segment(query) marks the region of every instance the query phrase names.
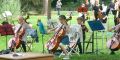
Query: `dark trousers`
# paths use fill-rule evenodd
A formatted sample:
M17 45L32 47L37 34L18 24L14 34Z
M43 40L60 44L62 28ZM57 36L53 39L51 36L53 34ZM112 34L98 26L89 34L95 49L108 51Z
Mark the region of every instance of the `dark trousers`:
M86 35L84 34L86 34L84 30L83 31L83 54L85 51L85 43Z
M95 20L99 19L98 18L98 14L99 13L95 12L94 13Z
M58 10L58 15L60 15L60 8L56 8L57 12Z
M112 10L112 14L114 15L114 22L116 26L117 24L117 18L116 20L117 16L116 18L117 10Z
M26 43L23 41L21 41L22 49L23 47L24 52L26 52ZM14 52L14 48L10 48L11 51Z
M82 48L82 44L81 46L82 43L80 41L80 37L77 42L78 47L79 49L79 53L82 54L83 53Z
M21 44L24 51L25 53L26 51L26 42L22 41Z

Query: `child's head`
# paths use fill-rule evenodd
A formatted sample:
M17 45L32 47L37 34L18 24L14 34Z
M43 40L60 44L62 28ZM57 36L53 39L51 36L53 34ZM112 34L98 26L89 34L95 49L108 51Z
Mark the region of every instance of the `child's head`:
M77 20L78 25L79 24L83 23L84 19L82 17L78 17Z
M66 23L66 19L65 15L60 15L59 18L60 23L63 24L65 21Z
M81 7L85 7L85 5L86 4L82 3Z
M20 24L25 22L25 20L23 16L18 16L18 23L20 23Z
M39 18L37 22L41 22L41 20Z

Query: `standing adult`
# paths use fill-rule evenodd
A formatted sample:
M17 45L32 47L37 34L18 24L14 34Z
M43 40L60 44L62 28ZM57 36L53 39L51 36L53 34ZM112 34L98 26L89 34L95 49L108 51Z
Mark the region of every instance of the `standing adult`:
M98 1L95 1L95 3L93 7L93 11L95 19L96 20L98 20L98 13L100 10L99 4Z
M58 12L58 15L60 15L60 10L62 5L61 0L58 0L56 4L56 8Z
M79 17L82 17L85 21L87 13L88 9L85 5L84 2L78 9Z
M114 22L116 26L118 24L117 20L119 19L117 19L119 14L119 2L120 1L116 0L113 2L115 3L114 10Z

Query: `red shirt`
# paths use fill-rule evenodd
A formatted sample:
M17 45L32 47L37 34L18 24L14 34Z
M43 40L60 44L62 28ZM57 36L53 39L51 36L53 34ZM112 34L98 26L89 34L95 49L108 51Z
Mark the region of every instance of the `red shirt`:
M78 7L78 10L76 10L80 13L81 12L87 12L88 10L88 8L86 7L80 7L82 6Z

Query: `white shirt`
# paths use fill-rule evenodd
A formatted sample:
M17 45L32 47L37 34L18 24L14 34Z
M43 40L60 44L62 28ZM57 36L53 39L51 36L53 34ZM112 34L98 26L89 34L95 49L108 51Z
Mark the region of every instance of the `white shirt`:
M103 5L102 4L103 9L102 12L106 12L107 10L107 6Z
M115 10L116 10L120 9L118 8L119 4L119 2L116 2L115 5Z
M95 0L90 0L90 2L93 6L95 4Z
M27 33L28 35L27 29L30 29L30 26L26 23L21 26L25 29L25 32L23 36L22 37L22 41L27 41ZM15 26L15 34L17 32L21 25L19 24Z
M69 35L70 40L71 40L71 38L75 39L76 42L80 37L80 42L83 42L83 38L82 29L81 25L77 25L79 24L75 25L71 25L70 27L70 31L68 37Z
M61 8L62 4L61 1L57 1L56 8Z

